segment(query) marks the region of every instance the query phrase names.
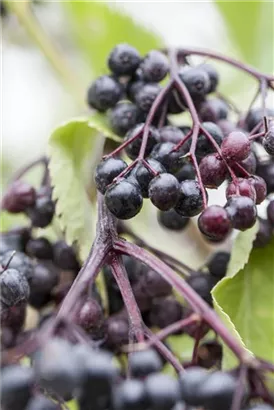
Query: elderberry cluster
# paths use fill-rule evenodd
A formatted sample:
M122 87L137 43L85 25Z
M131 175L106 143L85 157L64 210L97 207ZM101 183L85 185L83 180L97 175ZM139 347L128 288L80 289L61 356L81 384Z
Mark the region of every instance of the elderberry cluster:
M223 241L229 235L233 228L243 231L252 227L257 219L257 205L263 202L268 194L274 191L273 183L274 121L270 119L274 114L274 109L251 109L236 122L232 120L233 114L231 105L218 94L219 74L213 66L208 64L190 65L185 60L179 64L175 73L168 58L161 51L153 50L142 58L136 49L126 44L119 44L111 51L107 61L111 73L100 77L93 82L88 91L88 105L101 112L106 112L112 131L123 139L120 147L104 157L97 167L95 177L97 189L105 196L105 202L111 213L120 219L130 219L140 212L144 199L148 198L159 211L158 220L166 229L179 230L186 228L190 218L200 214L198 221L198 228L208 240L215 242ZM216 189L226 181L226 202L225 206L215 205L207 206L208 193L206 189ZM185 123L184 114L188 110L192 116L195 111L200 122L190 127ZM257 151L259 143L263 146L268 156L266 160L262 160ZM165 91L167 75L175 84ZM194 108L189 106L189 99L193 102ZM254 137L254 130L259 132L258 137ZM127 164L127 158L133 162ZM193 130L198 126L198 132ZM181 86L185 91L181 92Z

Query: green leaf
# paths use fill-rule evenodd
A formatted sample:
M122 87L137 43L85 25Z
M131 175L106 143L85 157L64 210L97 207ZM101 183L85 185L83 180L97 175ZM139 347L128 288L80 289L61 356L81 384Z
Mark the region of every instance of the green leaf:
M233 42L233 46L236 47L248 63L256 65L260 68L269 70L273 69L273 6L272 2L256 1L239 1L229 2L217 0L216 4L227 26L227 28Z
M271 242L265 248L259 249L255 249L251 252L249 260L245 267L233 277L224 279L214 288L214 298L218 305L227 316L232 323L248 349L254 354L267 360L274 361L274 300L273 296L274 282L274 237Z
M68 402L66 402L66 405L69 410L79 410L79 407L76 401L77 400L71 400Z
M90 118L76 118L66 123L55 129L50 138L49 143L49 149L50 163L49 165L53 188L53 197L57 201L56 208L56 212L59 218L61 229L65 231L66 241L70 244L75 242L79 245L80 255L84 260L91 246L95 228L94 223L95 217L91 201L87 193L87 188L92 180L94 168L101 156L105 138L117 139L118 137L112 134L101 120L100 116L96 115ZM89 163L89 168L87 171L87 163ZM88 175L88 183L85 182Z
M159 37L146 28L137 23L129 16L125 14L114 5L108 6L105 2L85 1L69 1L67 2L62 2L68 21L68 25L71 29L77 45L86 59L89 63L94 75L98 75L106 72L106 63L107 57L111 49L118 43L125 42L135 46L141 53L145 53L153 48L158 48L163 44Z
M259 226L258 222L250 229L239 233L235 239L226 275L228 277L232 277L243 268L248 261L250 253L252 249L254 240L255 240Z

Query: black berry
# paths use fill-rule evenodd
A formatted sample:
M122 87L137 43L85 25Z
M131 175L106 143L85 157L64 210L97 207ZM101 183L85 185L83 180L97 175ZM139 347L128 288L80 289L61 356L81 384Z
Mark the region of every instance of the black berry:
M147 349L143 350L134 352L129 356L128 360L131 371L133 377L144 377L152 373L160 371L162 368L162 364L159 356L154 349Z
M105 194L105 201L107 206L111 213L119 219L129 219L135 216L142 209L143 200L140 187L137 186L125 180L122 180L110 186L107 190Z
M171 174L167 173L163 173L153 178L149 185L149 197L152 203L159 209L163 211L167 211L175 206L178 200L179 196L179 190L180 186L178 180Z
M225 137L221 145L222 155L229 161L241 161L247 158L250 153L251 145L249 139L247 135L240 131L233 131L229 135Z
M203 201L202 192L198 182L195 180L185 180L180 183L180 193L178 201L174 209L180 215L186 217L191 217L197 215L202 211L203 207Z
M140 135L136 138L136 139L126 146L125 151L129 158L134 160L138 157L142 142L144 124L138 124L138 125L128 132L125 137L124 141L126 141L138 134ZM145 151L145 156L148 156L151 152L153 148L157 143L159 140L159 133L157 129L155 127L151 126L149 129L149 134L147 143Z
M229 198L225 207L231 220L232 224L234 228L243 231L250 228L255 224L256 220L257 213L256 206L253 200L245 196L236 196L236 195Z
M139 53L135 48L127 44L120 44L115 47L111 50L108 60L108 65L111 71L115 74L119 76L124 75L132 75L138 67L141 61Z
M103 112L110 108L114 107L117 102L118 102L122 95L123 89L121 85L115 78L110 76L105 75L96 79L91 85L88 90L87 97L87 101L89 106L99 111Z
M123 171L127 168L127 166L126 162L121 159L111 157L101 161L96 168L95 177L96 186L99 191L104 194L106 190L108 185L110 185L115 177L116 177Z
M50 224L53 218L55 210L55 206L53 201L48 197L44 196L46 197L39 197L37 198L34 206L27 209L26 212L27 215L30 219L34 227L44 228Z
M136 105L129 102L121 102L116 105L110 112L109 117L110 121L110 125L115 134L120 136L124 136L127 132L137 124L139 117L139 111L136 106Z
M31 239L27 242L26 249L26 253L30 256L39 259L52 259L53 253L52 246L50 242L47 238L43 237Z
M142 193L143 198L148 198L148 188L150 183L154 177L154 176L150 170L143 164L141 164L137 169L135 175L135 177L137 181L140 186ZM160 174L164 173L165 169L161 163L152 158L147 160L147 162L152 169L156 172Z
M201 232L207 237L211 240L217 242L224 240L230 232L232 227L227 211L219 205L212 205L207 208L203 211L199 217L198 222L198 226Z
M158 82L164 79L164 78L167 74L169 69L169 65L167 57L162 53L161 52L156 50L152 50L145 56L143 61L141 64L141 68L144 79L148 82Z
M6 210L11 213L17 213L25 211L27 207L31 206L34 204L36 196L36 192L33 186L25 182L19 180L14 182L9 186L8 190L3 197L2 202L2 208Z
M161 225L165 228L176 231L180 231L182 230L189 224L190 220L189 218L180 215L173 209L171 209L167 211L159 211L157 215L158 220Z
M224 181L226 177L227 173L227 168L223 160L216 154L210 154L203 157L199 165L200 172L203 183L206 187L211 188L216 188L220 186Z
M137 105L140 109L141 110L147 113L150 109L151 108L154 101L157 97L161 90L161 88L158 84L154 83L148 83L143 86L138 92L135 99Z
M220 279L224 277L226 274L227 268L230 258L230 254L227 252L220 251L220 252L215 253L207 264L210 274Z

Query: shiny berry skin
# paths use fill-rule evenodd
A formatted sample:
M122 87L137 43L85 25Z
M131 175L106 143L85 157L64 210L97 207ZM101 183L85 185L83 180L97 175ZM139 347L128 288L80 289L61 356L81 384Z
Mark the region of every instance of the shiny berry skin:
M263 202L266 197L267 193L267 187L265 181L260 177L256 175L254 175L250 177L249 176L248 180L250 184L254 187L256 194L256 204L261 204L259 203Z
M6 305L10 307L15 305L23 301L27 301L29 296L30 291L28 282L26 278L22 273L17 270L12 268L8 268L0 274L1 292L1 301Z
M206 155L211 153L215 153L216 151L214 147L206 136L202 133L200 133L198 137L196 152L197 158L201 159ZM208 133L212 136L216 143L220 146L222 142L224 137L222 132L220 128L215 123L211 122L203 122L202 125Z
M159 82L164 79L167 74L169 70L169 65L167 57L164 54L157 50L152 50L145 56L142 62L140 67L145 81L150 82Z
M151 108L154 101L160 92L161 88L158 84L154 83L149 83L144 85L144 87L140 89L136 95L135 101L138 108L143 111L147 113L150 109Z
M244 231L250 228L255 224L257 215L257 211L256 206L253 200L247 197L243 196L236 196L236 195L229 198L225 206L226 211L227 211L232 223L232 226L236 229Z
M218 123L217 122L221 120L226 120L227 117L229 112L229 108L226 102L225 103L222 99L216 98L208 100L207 100L201 103L199 107L199 115L202 121Z
M273 127L268 130L268 131L265 135L263 139L263 144L264 148L269 155L274 156L274 127Z
M52 400L41 394L37 394L29 401L27 406L25 410L57 410L59 409L59 405L56 403L52 401Z
M3 409L12 410L20 410L24 409L28 402L31 397L32 391L34 384L34 375L32 367L25 367L17 365L11 365L4 368L2 372L1 389L1 404L3 405Z
M254 243L253 241L253 246L257 248L262 248L264 247L271 241L272 237L272 231L273 229L271 223L267 220L260 218L258 218L259 223L259 227Z
M230 254L227 252L221 251L216 253L211 257L211 258L207 265L210 274L218 278L219 279L223 278L226 274L227 269L230 258Z
M260 163L257 165L256 174L261 177L262 177L266 184L267 188L267 192L268 194L274 192L274 161L266 161L268 162Z
M50 224L53 218L55 210L55 205L53 201L48 197L37 197L36 201L34 206L27 209L26 212L27 215L31 221L32 225L35 227L44 228Z
M271 200L268 205L267 208L267 217L272 226L274 227L274 200Z
M19 252L23 251L25 246L25 242L29 239L29 232L24 230L20 231L12 231L4 232L0 233L0 256L2 257L3 254L9 251L19 251ZM26 236L26 240L25 239Z
M216 154L210 154L203 157L199 165L201 176L204 185L208 188L216 188L220 186L224 181L227 174L227 168L223 160Z
M190 277L188 277L186 281L199 296L210 305L212 305L212 298L211 291L214 286L215 285L217 280L213 276L203 273L198 273L200 272L192 274Z
M251 198L255 203L256 197L256 192L254 187L248 179L241 178L237 178L237 182L233 182L233 181L228 185L226 191L226 195L227 199L232 196L235 195L245 196Z
M157 373L151 375L146 378L145 383L145 390L148 397L149 407L152 410L169 410L173 408L173 407L180 398L180 391L178 381L170 376L166 374Z
M203 70L208 74L210 82L209 88L207 92L210 93L215 92L217 88L219 81L219 75L215 67L210 64L202 64L198 67Z
M33 274L34 266L33 261L26 255L22 252L17 252L13 255L13 251L8 251L2 255L0 262L3 269L8 264L9 268L17 270L29 280L31 280Z
M222 155L229 161L241 161L247 158L250 153L251 145L249 139L247 135L240 131L233 131L225 137L221 145Z
M190 367L180 374L179 378L181 393L183 399L188 405L195 406L199 406L203 404L202 399L203 401L202 395L201 397L200 391L201 387L208 377L208 372L204 369L200 367Z
M52 259L53 255L53 251L52 246L50 242L47 238L43 237L38 237L40 238L35 238L31 239L27 242L26 249L26 253L31 257L33 257L39 259Z
M213 205L208 207L203 211L199 217L198 222L198 226L201 232L212 241L218 242L223 240L227 237L231 230L231 223L228 215L225 209L218 205Z
M251 132L262 120L263 122L263 112L262 108L255 108L250 110L246 118L246 126L248 131ZM267 117L271 117L274 116L274 110L269 108L266 108L266 115Z
M165 168L169 173L175 173L180 170L182 166L184 161L182 157L185 153L184 149L182 147L178 150L174 151L176 144L169 142L165 142L163 143L158 143L153 149L150 156L160 162Z
M90 107L95 109L101 112L105 112L108 109L114 107L121 97L122 97L123 89L120 83L113 77L106 75L104 75L97 78L90 86L88 90L87 97L87 102Z
M240 164L248 173L253 174L256 172L257 163L257 159L253 151L251 151L247 158L244 160L239 162L239 166ZM236 166L232 163L231 165L234 171L237 176L243 176L243 174L241 170Z
M135 174L135 177L141 189L143 198L148 198L149 194L148 193L148 188L150 183L154 177L154 176L148 168L143 164L142 164L138 166L138 167ZM160 174L165 173L165 169L161 163L151 158L147 160L147 162L154 171Z
M171 209L167 211L159 211L157 215L158 222L165 228L171 230L176 231L180 231L182 230L189 224L190 220L189 218L180 215L173 209Z
M127 163L121 159L111 157L104 160L104 159L97 165L95 173L95 178L96 186L99 191L104 194L106 190L108 185L112 183L114 178L116 177L127 168Z
M208 92L210 88L210 81L209 76L206 71L199 67L183 67L183 68L179 73L179 75L182 81L185 85L189 92L192 97L193 98L203 96L208 93Z
M114 133L122 137L132 128L137 124L139 117L139 111L135 105L129 102L121 102L116 105L110 112L109 117L110 125Z
M116 75L120 76L125 75L132 75L138 67L141 61L141 58L137 49L125 43L121 43L114 47L110 53L108 60L108 66L111 71Z
M179 196L179 192L180 186L178 180L171 174L167 173L163 173L158 176L154 177L150 183L148 191L149 193L149 197L152 203L159 209L163 211L167 211L175 206L178 200Z
M35 203L36 193L34 187L27 183L19 180L17 180L10 185L7 192L4 195L2 201L2 208L11 213L17 213L25 211L27 207L31 206Z
M143 204L143 200L140 187L129 182L125 180L122 180L110 186L107 190L105 194L105 202L110 212L119 219L129 219L133 217L140 212Z
M131 379L129 379L124 381L114 390L113 403L114 410L144 410L147 408L148 402L147 396L144 385L142 381Z
M203 382L199 389L199 392L203 398L203 403L206 408L213 410L219 410L230 409L233 401L234 394L237 388L238 383L238 379L229 374L219 371L217 371L209 374L207 379Z
M174 208L177 213L182 216L187 217L191 217L197 215L202 211L203 207L203 199L201 190L199 184L196 180L185 180L180 183L180 193L178 201Z
M129 356L128 361L131 371L132 377L140 378L147 376L151 373L159 372L162 368L162 364L161 360L159 356L155 350L151 348L134 352Z
M56 266L57 266L62 269L67 270L78 270L79 268L79 264L75 251L73 247L68 245L65 241L60 240L60 241L55 242L53 246L53 260Z
M161 142L170 142L176 144L177 144L183 139L184 135L184 133L178 127L167 125L169 126L165 126L159 129L160 139Z
M128 157L133 160L137 158L138 157L142 142L143 130L144 124L139 124L136 126L127 133L124 139L124 141L126 141L138 134L140 135L133 141L128 145L125 147L125 151ZM157 143L159 140L159 133L157 129L155 127L151 126L149 129L149 134L147 143L145 151L145 157L147 157L151 152L153 148Z

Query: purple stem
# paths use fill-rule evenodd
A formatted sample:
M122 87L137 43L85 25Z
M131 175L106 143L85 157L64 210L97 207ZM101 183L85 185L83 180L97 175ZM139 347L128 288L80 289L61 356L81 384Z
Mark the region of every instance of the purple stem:
M243 364L240 368L240 372L239 373L237 386L233 399L232 403L231 410L240 410L242 406L242 403L245 391L245 385L247 378L247 367L244 365Z

